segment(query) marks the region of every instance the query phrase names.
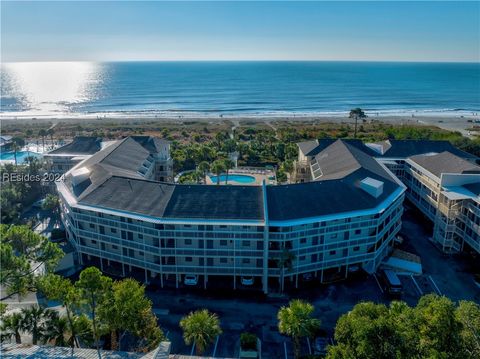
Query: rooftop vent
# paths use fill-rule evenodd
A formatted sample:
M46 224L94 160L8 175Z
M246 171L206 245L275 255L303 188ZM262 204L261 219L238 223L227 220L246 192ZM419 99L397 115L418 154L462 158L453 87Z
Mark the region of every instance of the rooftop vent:
M376 198L377 198L382 195L384 183L381 181L368 177L367 177L360 182L360 188L364 190L366 192Z
M81 183L87 179L89 178L90 172L86 167L82 167L72 171L71 176L72 174L72 184L75 186Z

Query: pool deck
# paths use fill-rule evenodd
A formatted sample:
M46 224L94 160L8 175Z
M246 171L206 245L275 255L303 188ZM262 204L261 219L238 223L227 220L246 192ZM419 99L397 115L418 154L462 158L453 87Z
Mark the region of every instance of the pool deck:
M267 184L275 184L276 182L268 179L269 177L274 176L274 172L269 170L260 170L256 171L246 170L231 170L228 175L244 175L254 177L256 181L249 183L242 183L228 180L228 185L244 185L257 186L262 184L263 180L265 180ZM207 176L207 185L217 185L217 183L211 180L210 176ZM219 185L226 185L225 181L221 181Z

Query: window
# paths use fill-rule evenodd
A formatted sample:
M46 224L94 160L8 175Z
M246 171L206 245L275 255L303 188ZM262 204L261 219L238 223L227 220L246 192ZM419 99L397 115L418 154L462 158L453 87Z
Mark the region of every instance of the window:
M144 252L142 251L138 251L139 256L143 257L144 256Z
M117 233L117 229L113 228L111 228L111 232L113 233Z
M306 258L306 256L300 256L299 259L300 261L304 261Z
M192 239L185 239L185 245L191 245L192 243Z
M243 264L250 264L250 259L246 258L243 258L242 261Z
M97 241L95 240L91 240L91 244L96 245L97 243Z
M335 255L336 254L336 250L333 250L329 252L331 256L332 255Z
M244 240L243 242L242 240L242 246L245 247L249 247L250 245L250 241L248 241Z
M356 231L355 229L355 235L357 235L361 234L361 229L357 229Z
M220 240L220 245L222 246L226 246L227 244L227 240Z
M360 247L359 246L355 246L354 248L353 246L353 251L359 251Z
M301 244L305 244L306 242L306 238L301 238L300 241Z
M220 263L227 263L227 258L220 258Z
M138 238L141 239L143 239L143 237L144 239L143 234L138 234Z
M89 224L90 228L95 228L95 225L91 223Z
M191 257L185 257L185 261L188 262L192 262L193 260L193 258Z
M112 245L112 249L116 250L117 248L118 250L118 246L114 245Z

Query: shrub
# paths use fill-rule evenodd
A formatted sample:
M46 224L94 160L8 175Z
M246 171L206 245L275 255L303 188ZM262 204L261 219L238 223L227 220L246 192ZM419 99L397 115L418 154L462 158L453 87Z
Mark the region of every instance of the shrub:
M256 335L252 333L245 332L241 334L240 339L240 344L242 349L245 350L256 350L257 348L257 337Z

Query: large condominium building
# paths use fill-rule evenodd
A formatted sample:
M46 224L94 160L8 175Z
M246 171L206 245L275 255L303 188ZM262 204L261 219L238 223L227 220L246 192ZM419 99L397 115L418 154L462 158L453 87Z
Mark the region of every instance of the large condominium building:
M106 146L107 143L103 142L101 138L97 137L78 136L73 139L73 141L63 146L44 154L44 158L49 162L49 171L56 174L63 174L82 161L99 151Z
M96 153L112 145L117 146L119 141L104 141L98 137L78 136L73 139L73 141L61 147L44 154L44 158L50 163L49 171L56 174L63 174L67 172L77 164L89 158ZM173 182L173 171L172 160L170 156L170 143L164 140L152 138L148 136L133 136L134 140L143 146L145 150L149 151L153 160L154 166L151 170L155 177L154 179L167 182ZM149 178L150 172L145 178Z
M434 225L432 236L433 241L445 252L452 252L461 250L467 247L480 253L480 167L475 163L478 158L468 153L459 150L446 141L389 140L377 143L364 143L358 140L347 140L346 142L368 154L387 167L407 186L406 197L432 221ZM295 164L295 170L292 179L301 182L309 181L316 178L320 172L317 165L318 154L326 147L330 145L335 140L320 140L299 143L299 157Z
M402 180L408 187L407 196L434 224L433 234L432 238L444 252L453 252L461 250L467 245L480 254L480 167L448 152L443 152L435 155L419 155L408 158L405 162Z
M178 286L188 278L196 278L206 289L211 281L227 279L233 288L253 281L267 293L270 284L283 287L286 280L295 285L304 278L315 276L323 282L348 276L350 272L361 267L370 272L375 270L388 253L394 238L400 228L405 186L382 164L348 142L339 140L327 146L319 152L316 161L319 169L314 181L290 185L266 186L182 185L156 181L153 175L154 149L146 144L156 140L130 137L102 150L69 171L57 185L61 200L62 216L69 238L78 250L80 262L94 263L104 270L114 270L123 275L130 271L142 274L146 282L157 281L162 287L167 280Z

